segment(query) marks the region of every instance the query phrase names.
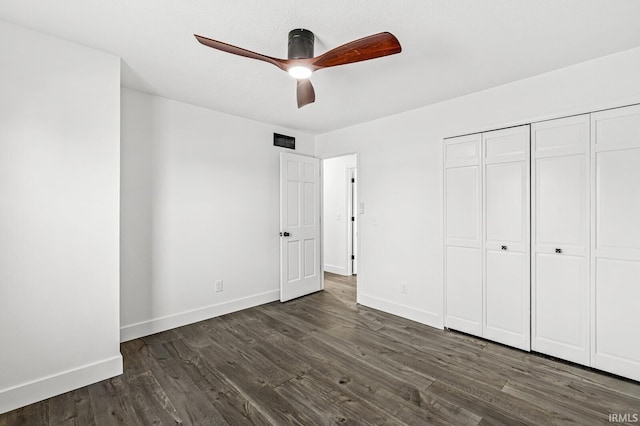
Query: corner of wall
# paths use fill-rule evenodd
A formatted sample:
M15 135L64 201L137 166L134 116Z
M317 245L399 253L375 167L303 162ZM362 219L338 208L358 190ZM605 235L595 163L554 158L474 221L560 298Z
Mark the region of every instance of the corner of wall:
M235 312L279 300L280 295L278 290L274 290L259 294L233 300L188 311L162 317L156 318L146 321L121 327L120 341L123 342L168 330Z
M58 395L119 375L123 373L123 359L119 353L117 356L57 374L46 377L6 389L0 391L0 414Z

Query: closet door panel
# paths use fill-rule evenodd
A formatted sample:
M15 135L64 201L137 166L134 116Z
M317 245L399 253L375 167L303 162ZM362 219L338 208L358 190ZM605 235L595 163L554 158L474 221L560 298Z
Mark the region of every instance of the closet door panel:
M589 321L588 298L588 280L585 255L573 256L564 254L548 253L536 253L535 258L536 269L535 274L536 280L533 297L535 301L534 332L532 340L532 349L547 354L582 364L588 365L588 337Z
M529 189L524 187L523 182L526 173L525 166L521 161L513 163L487 164L485 177L486 181L486 241L496 243L511 243L522 244L524 240L524 231L529 232L524 227L525 218L523 214L526 195L523 193Z
M547 244L567 247L567 245L585 248L586 244L587 216L588 212L587 195L586 155L572 155L535 159L535 196L536 244Z
M594 366L601 369L635 379L640 381L640 340L638 336L640 322L638 318L640 314L640 262L634 261L599 258L596 263L595 271L596 277L596 286L595 290L597 307L595 319L595 332L596 336L595 349L596 356Z
M624 149L622 150L598 152L596 165L598 198L596 217L597 222L596 240L598 249L627 249L640 255L640 149Z
M588 164L589 128L589 115L584 115L532 124L532 234L533 238L532 275L532 349L537 351L589 366L589 278L588 274L589 192Z
M484 158L486 163L501 162L524 161L529 155L530 138L528 125L483 133L484 151Z
M479 241L481 222L479 216L479 211L481 199L479 182L480 176L480 170L479 166L468 166L452 168L446 170L446 184L447 186L445 194L446 212L446 234L449 241L454 240L477 244Z
M522 283L526 282L528 287L528 254L524 253L487 250L486 255L486 285L485 320L484 337L512 346L528 350L529 346L528 338L529 326L529 299L523 289Z
M479 336L482 332L482 253L480 248L473 248L448 246L446 254L447 262L446 274L447 278L446 317L446 327Z
M592 358L594 367L640 381L640 341L637 337L640 326L640 129L640 106L631 106L592 114L591 131L594 136L592 143L592 163L594 168L592 202L593 227L592 234L592 263L594 267L592 274L592 316L593 320L592 335Z
M444 162L445 172L444 176L445 258L445 326L457 330L480 336L482 329L482 217L481 205L482 201L481 169L480 164L481 139L479 134L444 140Z
M530 261L529 239L530 231L529 220L530 216L529 195L529 125L483 133L484 152L484 234L483 337L526 350L530 349Z

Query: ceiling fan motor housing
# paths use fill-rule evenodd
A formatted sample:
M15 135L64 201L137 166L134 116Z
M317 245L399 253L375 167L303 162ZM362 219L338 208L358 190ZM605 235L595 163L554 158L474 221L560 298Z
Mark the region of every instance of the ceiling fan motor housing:
M314 35L311 31L304 29L295 29L290 31L288 37L288 59L306 59L314 57Z

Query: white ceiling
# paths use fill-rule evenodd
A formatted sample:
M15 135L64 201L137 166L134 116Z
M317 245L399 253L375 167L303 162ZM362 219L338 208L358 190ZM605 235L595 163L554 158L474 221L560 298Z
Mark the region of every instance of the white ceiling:
M247 118L317 134L434 103L634 47L640 46L640 0L316 0L187 0L0 0L0 18L120 56L122 60L122 84L128 87ZM271 56L287 58L287 33L293 28L307 28L316 35L315 55L352 40L383 31L391 31L400 41L404 50L399 55L318 71L311 78L316 90L316 102L298 110L295 99L295 81L273 65L220 52L200 45L193 37L195 33Z

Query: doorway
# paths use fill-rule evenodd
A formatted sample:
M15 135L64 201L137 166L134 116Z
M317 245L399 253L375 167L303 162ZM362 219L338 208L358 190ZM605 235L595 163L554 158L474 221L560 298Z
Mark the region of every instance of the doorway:
M322 163L322 180L323 186L322 197L323 229L322 233L323 267L324 271L329 273L347 277L354 277L349 281L355 282L358 269L358 187L357 154L351 154L324 159Z

